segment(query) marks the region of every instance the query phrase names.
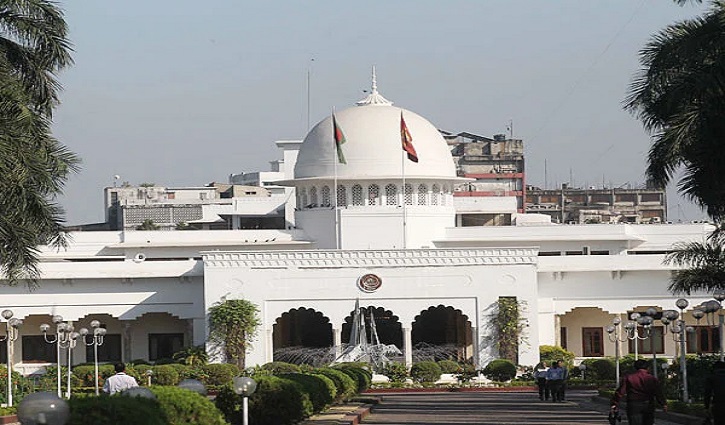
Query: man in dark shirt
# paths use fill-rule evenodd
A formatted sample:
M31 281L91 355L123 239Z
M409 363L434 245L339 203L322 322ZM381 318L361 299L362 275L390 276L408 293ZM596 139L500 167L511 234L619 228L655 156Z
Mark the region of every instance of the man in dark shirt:
M706 379L705 388L704 406L706 410L711 410L714 425L725 425L725 362L717 361L713 366L713 374Z
M654 419L655 403L657 403L667 410L666 400L663 395L661 387L658 380L647 371L649 361L641 359L634 362L635 372L624 377L621 382L611 401L612 409L616 410L620 401L626 394L627 408L628 425L654 425Z

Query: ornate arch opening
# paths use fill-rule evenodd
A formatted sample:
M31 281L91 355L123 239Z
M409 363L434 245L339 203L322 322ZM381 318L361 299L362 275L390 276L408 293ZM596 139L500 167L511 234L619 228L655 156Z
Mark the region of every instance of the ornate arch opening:
M365 319L366 333L370 338L371 330L369 319L371 310L375 321L376 330L381 344L393 344L402 350L403 346L403 342L402 325L399 320L398 316L396 316L389 310L387 310L382 307L369 306L362 308ZM342 342L346 343L350 340L354 311L351 311L349 315L345 318L345 322L342 326L341 335Z
M466 361L471 360L474 354L473 337L471 323L466 315L459 310L449 306L440 305L435 307L430 307L416 316L412 326L413 360L435 360L450 359L458 361Z

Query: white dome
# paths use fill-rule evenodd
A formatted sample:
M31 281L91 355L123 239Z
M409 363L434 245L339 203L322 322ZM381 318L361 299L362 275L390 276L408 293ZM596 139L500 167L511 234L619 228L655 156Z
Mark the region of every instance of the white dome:
M441 179L446 180L456 179L455 166L448 146L438 130L429 121L413 112L392 106L386 100L387 104L361 102L362 106L356 106L335 113L337 124L344 135L346 141L341 147L347 164L337 163L337 178L342 179L356 179L399 178L402 174L402 162L405 157L405 178ZM337 157L333 133L332 117L329 116L316 125L307 135L300 149L294 172L295 179L318 178L331 178L335 173L335 164ZM401 110L408 129L412 137L412 142L419 160L418 164L409 160L402 149L400 126Z

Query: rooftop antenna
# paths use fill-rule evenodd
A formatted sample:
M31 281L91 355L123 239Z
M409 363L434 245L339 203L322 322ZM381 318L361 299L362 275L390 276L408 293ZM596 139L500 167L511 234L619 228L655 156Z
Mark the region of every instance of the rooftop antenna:
M116 174L116 175L113 176L113 186L114 188L117 187L118 181L120 180L121 176Z

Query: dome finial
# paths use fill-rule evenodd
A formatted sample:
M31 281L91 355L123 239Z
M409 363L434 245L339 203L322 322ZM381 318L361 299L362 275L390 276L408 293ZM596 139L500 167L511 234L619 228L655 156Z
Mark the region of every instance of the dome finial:
M371 93L364 99L355 103L359 106L376 105L391 105L394 103L389 101L379 94L377 90L377 86L376 69L374 65L372 67L372 78Z

